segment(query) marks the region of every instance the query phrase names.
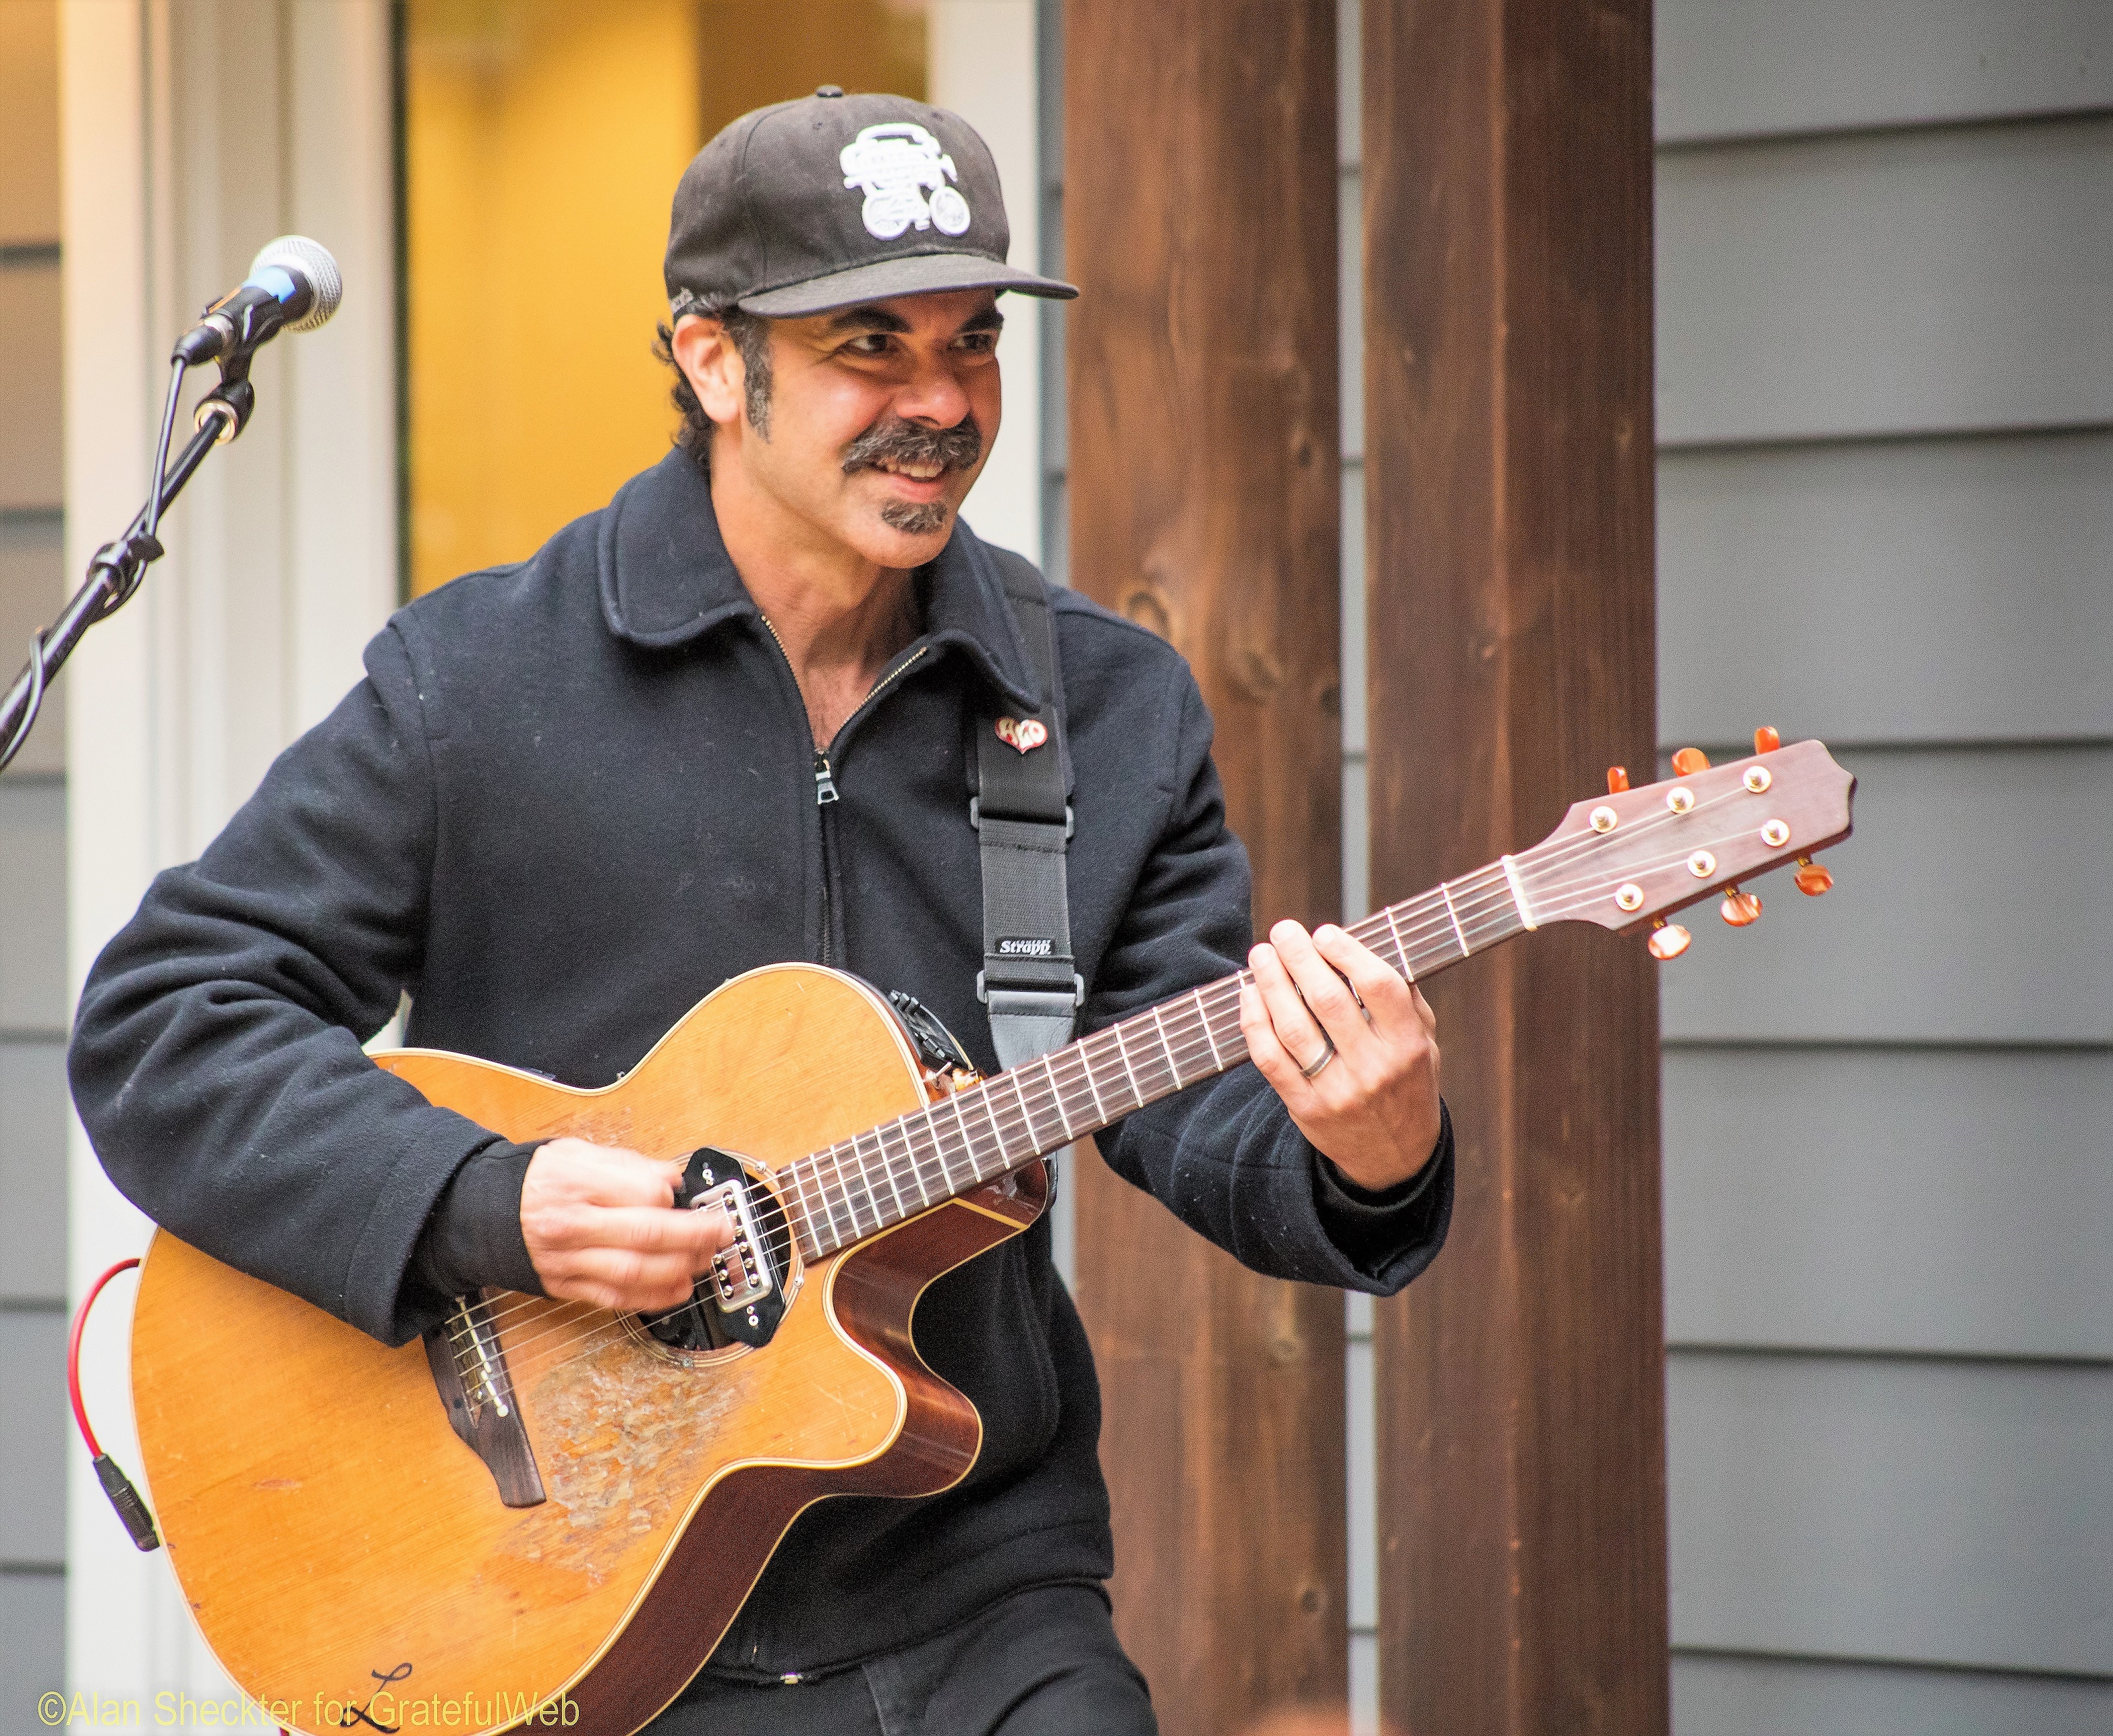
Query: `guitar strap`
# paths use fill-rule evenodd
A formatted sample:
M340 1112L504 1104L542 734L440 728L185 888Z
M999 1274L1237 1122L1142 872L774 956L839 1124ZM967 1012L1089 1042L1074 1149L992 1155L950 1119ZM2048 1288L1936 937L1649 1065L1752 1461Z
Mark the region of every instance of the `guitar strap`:
M979 834L985 954L978 983L1001 1068L1011 1068L1069 1042L1084 991L1072 956L1066 851L1073 829L1061 683L1052 612L1040 576L1030 563L1007 550L988 549L1039 678L1043 706L1033 716L987 712L975 720L977 791L970 803L970 821Z

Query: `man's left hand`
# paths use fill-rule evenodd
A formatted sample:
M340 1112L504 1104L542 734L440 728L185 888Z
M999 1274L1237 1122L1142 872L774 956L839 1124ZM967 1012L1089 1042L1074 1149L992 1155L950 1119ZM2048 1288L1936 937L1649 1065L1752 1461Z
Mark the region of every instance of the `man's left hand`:
M1413 1176L1433 1155L1440 1134L1439 1058L1435 1015L1418 990L1338 925L1325 925L1311 933L1289 921L1278 923L1248 956L1254 981L1242 990L1241 1021L1251 1057L1308 1140L1358 1186L1378 1192Z

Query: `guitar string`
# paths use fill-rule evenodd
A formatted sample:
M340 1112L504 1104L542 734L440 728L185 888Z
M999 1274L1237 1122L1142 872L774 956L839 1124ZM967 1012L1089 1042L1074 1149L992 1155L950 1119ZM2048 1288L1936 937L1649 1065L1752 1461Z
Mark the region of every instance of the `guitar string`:
M861 1141L871 1137L874 1144L874 1159L883 1165L881 1178L893 1192L905 1174L917 1186L925 1204L930 1202L923 1173L924 1163L937 1159L941 1163L942 1186L947 1181L942 1151L920 1158L914 1142L905 1136L906 1150L911 1160L911 1168L904 1172L888 1150L885 1128L870 1130L790 1166L803 1208L819 1203L830 1220L828 1233L833 1237L838 1212L851 1220L857 1234L865 1233L859 1226L860 1215L873 1216L879 1198ZM1443 934L1456 916L1464 915L1464 924L1476 928L1476 944L1486 939L1490 925L1480 919L1486 913L1499 911L1513 904L1508 876L1499 881L1501 865L1461 877L1462 885L1474 879L1486 883L1469 898L1453 900L1453 911L1442 918L1435 912L1421 923L1412 917L1404 934L1397 914L1403 907L1394 906L1358 924L1350 931L1362 939L1378 939L1383 927L1399 938L1397 950L1407 963L1420 942ZM1538 896L1543 902L1562 896L1579 881L1549 879L1550 865L1595 847L1604 847L1604 834L1581 835L1571 849L1552 855L1531 869ZM1627 838L1689 818L1705 808L1746 793L1740 785L1681 815L1669 811L1632 825ZM1089 1091L1098 1099L1094 1067L1109 1058L1105 1052L1088 1060L1081 1071ZM1156 1030L1163 1025L1164 1007L1137 1016L1139 1020L1153 1019ZM1176 1019L1191 1018L1179 998L1169 1003ZM1651 872L1668 863L1654 863L1629 869L1630 872ZM883 1211L877 1217L876 1229L895 1219ZM848 1176L854 1164L860 1173L856 1191ZM1067 1117L1072 1099L1064 1097L1062 1113ZM1127 1052L1118 1047L1115 1057L1120 1062ZM1138 1034L1150 1047L1151 1037L1141 1030ZM1612 884L1614 875L1593 884ZM1516 859L1520 866L1527 866L1524 857ZM806 1197L811 1184L815 1199ZM1095 1035L1108 1035L1112 1027ZM1566 916L1575 907L1565 905Z
M883 1164L882 1179L894 1191L901 1172L888 1151L885 1127L867 1131L789 1166L803 1207L819 1203L831 1221L828 1233L835 1235L834 1219L841 1209L857 1229L861 1203L849 1179L850 1166L857 1166L860 1191L877 1202L878 1195L861 1141L870 1137L874 1144L874 1158ZM1350 930L1362 939L1378 939L1383 926L1398 939L1396 949L1407 962L1420 942L1443 934L1457 917L1476 928L1477 942L1486 938L1487 925L1480 919L1516 902L1511 897L1508 876L1499 879L1503 866L1496 865L1461 877L1460 884L1479 882L1473 894L1452 901L1452 910L1442 917L1434 910L1421 920L1412 916L1404 934L1398 914L1403 906L1391 907L1361 922ZM1574 882L1549 879L1551 870L1568 857L1605 847L1605 834L1581 834L1570 845L1530 866L1530 872L1540 898L1562 896ZM1681 815L1669 811L1633 825L1625 838L1691 817L1697 812L1745 793L1741 784ZM920 1157L913 1142L905 1138L906 1149L912 1161L907 1176L915 1181L925 1204L929 1204L929 1190L924 1187L923 1165L932 1159ZM1084 1072L1089 1091L1096 1083L1090 1061ZM1175 1018L1188 1017L1179 998L1167 1004L1175 1008ZM1653 864L1631 872L1649 872L1663 864ZM1529 866L1525 857L1513 859L1520 866ZM891 1220L883 1213L876 1227ZM807 1197L810 1184L815 1195L811 1203ZM869 1205L865 1215L874 1215Z
M781 1181L788 1176L801 1188L797 1196L807 1217L805 1183L810 1176L791 1174L804 1163L818 1186L817 1198L831 1213L830 1236L835 1236L834 1213L840 1205L852 1223L855 1233L850 1240L856 1241L910 1214L904 1205L897 1177L901 1175L900 1161L888 1154L886 1135L892 1127L902 1140L904 1155L910 1159L910 1171L920 1196L920 1210L932 1204L924 1172L928 1164L938 1166L942 1199L953 1197L956 1189L965 1191L984 1180L983 1169L986 1158L993 1153L1002 1158L1010 1157L1009 1138L988 1104L978 1104L991 1125L981 1133L971 1131L963 1117L958 1100L948 1100L897 1118L895 1122L865 1131L838 1145L787 1165L778 1173ZM1203 1039L1220 1064L1216 1071L1225 1070L1211 1021L1231 1011L1224 1003L1249 976L1244 972L1190 993L1197 1005L1193 1011L1183 1006L1181 997L1171 1003L1184 1053L1177 1058L1167 1035L1165 1007L1155 1007L1134 1017L1138 1024L1149 1018L1161 1048L1167 1058L1166 1073L1170 1090L1178 1090L1196 1080L1184 1077L1189 1061L1201 1062L1197 1031L1186 1028L1200 1024ZM1047 1083L1038 1089L1049 1098L1061 1119L1068 1122L1070 1110L1075 1103L1083 1112L1085 1105L1079 1095L1081 1084L1093 1100L1096 1120L1103 1126L1114 1117L1107 1117L1094 1074L1096 1065L1104 1065L1111 1058L1130 1074L1130 1056L1116 1026L1110 1026L1047 1059L1052 1064L1045 1067ZM1495 870L1486 868L1461 877L1462 884L1477 877L1490 880L1489 894L1468 902L1476 944L1485 939L1493 929L1506 925L1479 920L1484 910L1499 910L1506 901L1508 882L1503 893L1496 887ZM477 1326L497 1327L514 1313L542 1299L529 1299L521 1304L495 1310L486 1304L472 1304L467 1353L473 1357L477 1354L475 1336ZM1555 921L1592 902L1592 897L1563 902L1559 911L1548 904L1551 895L1558 896L1581 881L1546 882L1544 870L1536 870L1538 889L1546 914ZM860 1144L866 1139L873 1140L875 1160L883 1163L882 1178L895 1194L899 1215L891 1216L880 1208L881 1202ZM860 1186L865 1196L865 1213L875 1218L874 1230L868 1232L859 1227L859 1200L854 1196L844 1164L843 1146L850 1146L849 1158L860 1170ZM945 1147L943 1130L933 1121L937 1113L952 1107L961 1135L961 1160L949 1158ZM1632 838L1641 832L1691 816L1705 806L1712 806L1745 793L1742 785L1691 811L1687 816L1668 812L1632 828L1628 836ZM789 1228L784 1233L765 1237L764 1246L774 1261L783 1264L798 1232ZM1382 924L1398 906L1359 923L1351 932L1368 929L1375 939ZM1412 925L1408 935L1421 939L1440 932L1451 923L1434 919L1421 925L1422 934ZM921 1152L909 1126L913 1117L928 1122L926 1149ZM1077 1062L1078 1077L1067 1081L1057 1072L1054 1062L1067 1058ZM1017 1117L1030 1144L1039 1142L1031 1117L1023 1108ZM830 1158L837 1176L832 1183L813 1160L824 1155ZM951 1172L957 1161L965 1160L970 1168L970 1180L964 1184ZM1629 871L1646 874L1682 858L1675 857ZM457 1347L459 1365L463 1349L465 1334L454 1330L450 1332ZM696 1300L667 1312L671 1315L687 1312L699 1304ZM1395 948L1406 962L1415 946L1407 943ZM1600 834L1579 840L1586 849L1601 841ZM550 1335L547 1331L523 1342L523 1350ZM1608 877L1590 877L1595 887L1603 891ZM1158 1061L1148 1052L1144 1058L1148 1067L1157 1067ZM1207 1004L1203 997L1214 993L1218 1005ZM1133 1075L1131 1096L1146 1101L1135 1089ZM1399 933L1399 921L1387 925ZM1454 913L1461 908L1461 901L1454 901ZM833 1190L839 1197L833 1201L828 1198ZM1147 1035L1140 1029L1135 1034L1144 1039ZM1088 1053L1096 1047L1102 1052L1097 1055ZM1120 1021L1126 1027L1134 1021ZM1208 1076L1198 1072L1195 1079ZM838 1248L850 1242L838 1242Z
M550 1352L537 1349L552 1336L564 1336L564 1342L551 1347L551 1350L572 1350L566 1361L600 1350L615 1341L611 1333L629 1338L623 1315L614 1315L581 1333L568 1333L566 1328L577 1324L583 1316L576 1313L559 1320L531 1337L504 1348L509 1364L518 1359L525 1369L547 1363ZM993 1119L990 1127L980 1134L970 1132L963 1120L964 1157L972 1167L972 1174L980 1178L984 1161L989 1155L1008 1156L1007 1136ZM1217 991L1212 1005L1202 994L1193 992L1207 1030L1207 1039L1214 1053L1222 1057L1208 1026L1230 1015L1237 1024L1237 1010L1228 1005L1226 991L1248 978L1248 972L1208 986ZM1189 1061L1201 1062L1204 1048L1193 1033L1183 1033L1180 1055L1175 1055L1172 1044L1166 1045L1170 1059L1166 1071L1170 1089L1180 1089L1184 1082L1184 1077ZM1082 1064L1079 1078L1066 1080L1053 1066L1048 1068L1049 1088L1066 1107L1075 1102L1083 1111L1084 1106L1079 1087L1083 1080L1089 1091L1092 1085ZM952 1164L942 1149L935 1145L931 1156L919 1162L939 1162L943 1174ZM1476 940L1485 939L1500 924L1477 923ZM1022 1123L1033 1138L1033 1123L1023 1116ZM592 1313L602 1312L584 1304L573 1304ZM1103 1038L1112 1034L1112 1027L1094 1035ZM1070 1058L1084 1062L1075 1049ZM1230 1032L1225 1040L1230 1044L1234 1039ZM1682 859L1671 856L1667 864Z
M815 1183L815 1203L821 1204L830 1217L829 1235L835 1236L834 1217L839 1205L853 1226L853 1242L911 1215L903 1203L897 1179L902 1173L899 1161L888 1154L886 1135L891 1126L898 1133L910 1164L908 1174L918 1189L921 1211L933 1204L924 1172L927 1163L938 1165L943 1199L952 1197L957 1186L964 1190L983 1181L983 1155L993 1149L1001 1158L1007 1155L1007 1135L998 1127L995 1114L988 1104L979 1104L992 1126L983 1134L972 1133L962 1115L959 1099L970 1094L965 1092L855 1135L829 1148L785 1165L774 1179L791 1181L797 1191L795 1196L810 1231L814 1227L806 1195L809 1179ZM1361 939L1379 940L1383 926L1395 942L1394 949L1406 967L1417 941L1441 934L1448 926L1474 927L1476 938L1461 957L1467 957L1495 928L1505 926L1508 917L1493 922L1483 919L1513 902L1508 879L1498 864L1474 870L1458 878L1461 886L1476 880L1485 882L1464 900L1454 900L1444 919L1434 913L1420 923L1412 918L1407 934L1403 934L1397 913L1407 905L1427 901L1430 893L1388 907L1352 926L1349 931ZM1095 1119L1102 1126L1116 1117L1107 1117L1093 1071L1097 1064L1108 1060L1108 1049L1129 1077L1131 1097L1149 1101L1137 1090L1127 1049L1117 1026L1111 1026L1045 1059L1047 1083L1040 1089L1052 1099L1061 1120L1069 1124L1069 1112L1082 1082L1093 1101ZM1608 834L1579 834L1571 844L1532 864L1527 878L1535 887L1542 912L1551 920L1560 920L1592 902L1613 877L1603 875L1551 882L1547 877L1551 866L1596 848L1604 848ZM1241 972L1169 1003L1183 1026L1201 1021L1204 1039L1216 1060L1219 1050L1209 1021L1227 1009L1205 1004L1204 996L1214 993L1221 1002L1250 979L1250 973ZM1194 1034L1177 1026L1186 1054L1177 1058L1167 1038L1165 1007L1156 1007L1119 1023L1120 1027L1151 1021L1161 1048L1166 1053L1170 1090L1179 1090L1195 1080L1184 1080L1187 1059L1201 1060ZM970 1165L971 1181L964 1186L956 1182L943 1142L944 1134L936 1124L929 1126L929 1151L920 1152L910 1125L913 1117L931 1123L938 1112L952 1106L961 1134L962 1154ZM1632 826L1626 838L1687 819L1743 794L1760 793L1746 791L1742 783L1697 805L1683 815L1669 809ZM495 1327L541 1298L495 1310L482 1302L470 1306L468 1354L477 1355L476 1332L478 1326ZM882 1164L881 1176L896 1196L897 1216L884 1213L860 1141L872 1139L875 1160ZM764 1236L763 1247L774 1262L783 1267L799 1231L791 1227L788 1212L787 1230ZM866 1214L876 1218L874 1231L859 1229L859 1201L844 1167L847 1145L850 1160L858 1166ZM1547 902L1587 881L1597 889L1592 895L1564 902L1559 911ZM1079 1079L1066 1083L1056 1073L1055 1062L1068 1057L1078 1062ZM1651 873L1683 858L1675 857L1627 870L1632 874ZM1020 1110L1020 1124L1031 1144L1038 1140L1028 1110ZM451 1331L459 1366L465 1338L462 1332ZM818 1158L827 1158L836 1175L833 1182L824 1174ZM697 1299L667 1312L672 1316L697 1307ZM1181 1006L1184 998L1195 999L1193 1012ZM1148 1053L1146 1065L1156 1067L1157 1062ZM1097 1045L1103 1053L1094 1056L1088 1052ZM1459 921L1463 907L1468 916L1466 923ZM1514 864L1524 864L1525 857L1513 858ZM1441 965L1458 960L1439 960Z
M892 1166L897 1161L888 1156L885 1135L892 1124L901 1137L905 1154L910 1160L921 1201L928 1208L931 1199L922 1173L927 1163L938 1166L943 1199L952 1197L955 1189L964 1190L983 1180L985 1160L993 1154L1002 1158L1010 1158L1009 1136L988 1105L980 1105L991 1125L981 1134L970 1131L956 1103L929 1106L926 1111L911 1112L929 1121L938 1110L953 1106L962 1136L961 1158L970 1166L970 1181L964 1185L952 1173L956 1160L949 1158L941 1140L942 1131L936 1126L930 1127L928 1150L922 1154L910 1135L910 1117L897 1117L897 1122L865 1131L847 1142L854 1147L855 1160L865 1169L864 1153L856 1149L862 1140L872 1138L877 1158ZM1225 1067L1212 1022L1234 1012L1225 1004L1231 991L1248 978L1246 972L1191 994L1197 1005L1193 1012L1181 1007L1179 998L1175 1001L1177 1027L1183 1053L1178 1056L1166 1030L1163 1009L1156 1007L1139 1018L1150 1017L1166 1059L1166 1076L1170 1091L1196 1080L1186 1076L1189 1062L1202 1062L1196 1030L1186 1027L1200 1025L1203 1041L1212 1052L1217 1071ZM1115 1027L1108 1027L1066 1053L1048 1058L1047 1090L1059 1106L1060 1117L1076 1102L1083 1112L1084 1106L1079 1095L1081 1083L1093 1100L1096 1117L1104 1126L1107 1119L1093 1070L1096 1061L1104 1065L1108 1058L1105 1051L1112 1047L1126 1074L1131 1073L1127 1050ZM540 1299L531 1299L512 1307L495 1311L483 1304L481 1314L468 1323L468 1354L473 1357L477 1354L477 1326L495 1327L523 1308L534 1305ZM561 1321L509 1350L533 1359L531 1348L566 1325L576 1323L580 1316L575 1315L572 1321ZM862 1176L870 1203L867 1211L876 1217L876 1231L890 1222L901 1222L901 1217L892 1219L874 1212L879 1202L869 1172ZM794 1232L787 1231L783 1238L769 1238L766 1244L774 1258L783 1263ZM1078 1077L1067 1081L1057 1072L1055 1062L1066 1058L1078 1063ZM1019 1113L1020 1124L1030 1144L1039 1142L1030 1117L1024 1108ZM1590 898L1563 904L1559 911L1551 907L1547 913L1554 920L1591 901ZM456 1346L459 1367L463 1352L465 1332L454 1329L450 1335ZM1504 925L1476 921L1476 941L1485 939L1494 927ZM699 1307L697 1299L667 1313L674 1316ZM883 1172L902 1210L901 1195L889 1172ZM1645 872L1680 859L1668 857L1664 864L1654 864L1634 871ZM1131 1074L1132 1096L1143 1099ZM839 1186L848 1199L849 1184L839 1176ZM1145 1058L1148 1067L1156 1067L1158 1062L1148 1053ZM1097 1046L1104 1052L1098 1057L1091 1056L1088 1050ZM847 1211L856 1227L856 1213L847 1205ZM1116 1037L1113 1044L1093 1039ZM573 1305L596 1313L590 1304ZM1205 997L1215 990L1215 1005ZM1229 1031L1226 1040L1229 1045L1234 1039ZM863 1239L863 1231L851 1239Z
M816 1229L815 1205L829 1219L827 1233L834 1237L838 1213L850 1219L857 1234L861 1215L873 1216L879 1198L863 1141L871 1138L882 1180L900 1199L900 1182L907 1178L918 1188L923 1204L931 1203L923 1170L926 1163L939 1160L942 1189L950 1185L942 1151L922 1157L905 1129L897 1128L911 1164L906 1172L888 1150L885 1126L862 1133L787 1167L805 1216ZM1464 875L1458 884L1475 890L1451 902L1447 912L1410 916L1405 934L1399 914L1408 904L1426 902L1431 895L1384 910L1351 929L1362 939L1378 939L1382 926L1394 938L1405 964L1422 943L1458 923L1475 926L1477 942L1487 937L1483 916L1515 903L1500 863ZM1526 868L1542 900L1563 894L1573 883L1549 878L1568 858L1605 847L1605 834L1582 834L1540 861L1515 857L1516 865ZM1673 824L1745 792L1741 784L1682 815L1667 811L1633 824L1624 839ZM1108 1058L1105 1053L1089 1058L1082 1070L1088 1090L1098 1098L1094 1067ZM1138 1017L1154 1016L1156 1030L1163 1022L1162 1008ZM1178 998L1171 1003L1176 1019L1188 1016ZM897 1219L883 1212L876 1217L876 1228ZM859 1173L856 1188L850 1178L853 1165ZM1065 1099L1062 1113L1068 1117L1070 1100Z

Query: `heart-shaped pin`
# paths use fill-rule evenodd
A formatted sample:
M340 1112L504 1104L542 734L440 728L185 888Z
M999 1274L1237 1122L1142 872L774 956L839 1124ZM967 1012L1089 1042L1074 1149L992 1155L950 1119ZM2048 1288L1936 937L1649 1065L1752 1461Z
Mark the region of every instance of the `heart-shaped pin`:
M1048 738L1047 728L1040 720L1033 719L1020 720L1008 716L997 719L995 727L996 735L1023 755L1043 744Z

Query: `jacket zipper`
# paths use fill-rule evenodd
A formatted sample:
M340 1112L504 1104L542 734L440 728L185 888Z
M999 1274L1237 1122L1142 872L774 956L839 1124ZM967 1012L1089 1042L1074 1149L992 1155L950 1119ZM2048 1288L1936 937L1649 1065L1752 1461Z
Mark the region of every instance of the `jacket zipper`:
M829 965L833 921L830 837L825 815L818 815L821 852L821 964ZM827 751L815 743L810 724L810 735L817 810L822 811L841 799ZM837 732L837 740L869 708L879 694L928 653L929 646L920 646L892 667L884 672ZM778 651L789 675L793 674L788 653L767 614L757 612ZM800 696L796 676L793 675L796 696L801 697L805 715L804 696Z

